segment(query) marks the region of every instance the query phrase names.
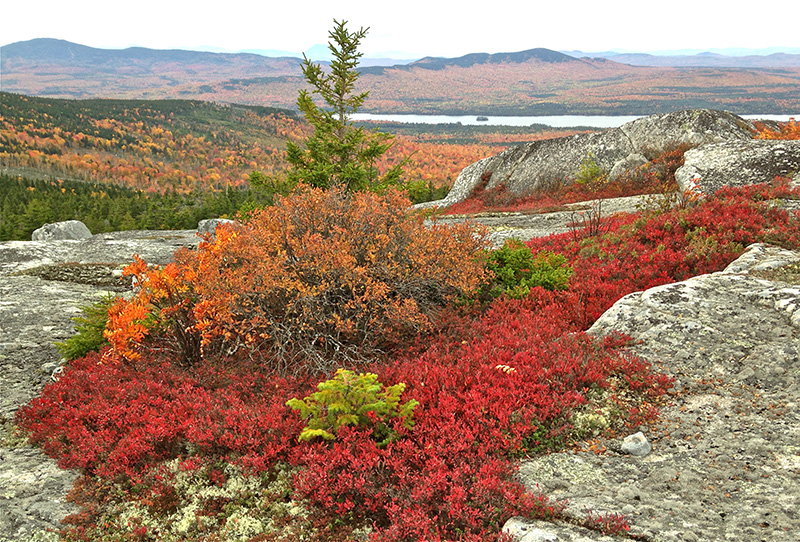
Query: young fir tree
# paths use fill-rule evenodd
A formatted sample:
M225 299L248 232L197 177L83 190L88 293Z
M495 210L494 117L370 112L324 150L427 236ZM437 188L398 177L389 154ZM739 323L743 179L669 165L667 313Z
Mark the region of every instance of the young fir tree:
M348 191L381 190L389 186L398 184L402 169L402 164L395 166L383 174L378 171L376 162L391 146L392 135L377 131L366 131L361 127L354 127L350 118L361 107L368 96L368 92L355 93L355 85L360 73L356 70L361 54L357 48L369 29L362 28L351 34L346 28L346 21L339 22L334 19L334 28L329 34L331 41L327 44L334 58L328 72L305 57L302 69L307 82L313 87L311 93L304 89L299 92L297 104L306 119L314 128L313 134L305 140L304 147L287 141L287 156L291 167L288 173L288 180L292 185L300 181L319 188L341 187ZM312 94L320 96L327 106L321 109L315 102Z

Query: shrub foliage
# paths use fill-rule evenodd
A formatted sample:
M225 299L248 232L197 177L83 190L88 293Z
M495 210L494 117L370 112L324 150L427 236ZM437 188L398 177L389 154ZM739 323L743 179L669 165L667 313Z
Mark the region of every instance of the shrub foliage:
M501 525L513 514L558 520L563 508L541 495L529 494L513 479L515 457L557 449L584 435L618 431L652 419L668 381L624 350L624 337L592 338L582 332L617 299L630 292L723 268L750 243L760 241L800 248L800 219L772 203L775 198L800 196L784 179L769 185L723 190L686 208L615 217L606 233L591 238L564 234L528 242L533 253L562 254L573 271L566 289L531 288L526 297L501 296L486 305L423 311L424 303L415 300L415 313L379 312L372 322L394 345L390 355L372 359L364 375L342 372L337 376L277 375L271 358L282 353L271 343L267 300L298 303L301 276L303 296L325 296L312 261L329 275L350 276L337 268L382 268L401 262L445 262L455 278L473 263L476 242L466 230L434 229L421 248L413 248L418 219L385 220L395 196L343 198L334 191L305 190L239 226L220 230L216 241L207 240L195 254L183 253L173 267L150 269L140 260L133 267L142 288L130 301L113 306L107 336L121 331L128 342L115 342L101 354L92 353L69 364L62 376L17 413L17 423L62 466L84 470L72 497L83 509L70 519L64 533L68 540L87 541L313 540L434 541L499 541ZM441 301L462 282L426 282L420 299ZM586 525L615 533L626 529L624 518L587 515ZM181 350L181 328L202 354L188 366ZM335 439L299 439L314 420ZM426 321L427 336L407 332L407 314ZM307 423L286 402L301 396L311 416ZM356 226L366 220L384 242L370 241ZM355 220L336 222L362 206L370 210ZM361 260L342 248L363 245ZM335 208L334 218L310 212ZM394 227L406 244L392 244ZM327 242L338 249L330 254L321 248ZM430 259L415 259L418 252L431 253ZM348 399L347 387L362 390ZM400 393L414 400L400 405ZM385 388L380 382L405 383Z
M531 288L539 286L549 290L566 290L573 271L563 256L549 251L542 251L534 255L530 249L520 241L512 239L506 241L502 247L491 252L488 257L487 269L493 273L493 279L484 289L492 298L503 294L512 298L525 298L529 293Z
M300 187L292 196L278 200L275 206L255 211L245 223L217 229L216 239L203 241L197 251L181 251L172 265L153 269L139 259L126 270L135 276L141 288L132 300L120 300L112 310L106 335L113 348L105 356L110 359L135 361L140 356L139 347L147 336L164 341L163 347L173 349L185 365L228 357L250 357L281 373L309 370L327 372L343 364L360 363L387 352L431 328L435 312L456 296L474 291L484 279L483 242L468 225L424 227L422 217L408 214L409 201L395 191L381 197L371 193L347 194L341 187L328 190Z

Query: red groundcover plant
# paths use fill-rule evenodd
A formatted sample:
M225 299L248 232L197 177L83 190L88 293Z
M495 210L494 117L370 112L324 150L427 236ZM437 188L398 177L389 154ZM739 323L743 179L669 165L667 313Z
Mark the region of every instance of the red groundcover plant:
M416 340L406 332L395 336L392 352L362 366L387 385L406 384L401 401L417 400L413 428L398 418L391 428L397 435L383 447L377 446L370 427L343 426L332 440L297 440L305 422L285 401L308 396L327 375L289 374L281 376L255 356L217 353L187 364L175 348L174 321L160 315L158 323L141 318L142 340L131 349L133 357L111 350L72 362L59 380L19 411L17 421L62 467L84 470L73 498L85 508L63 533L70 540L346 540L360 537L376 541L499 540L502 523L515 513L558 520L562 507L543 496L528 494L513 478L515 457L556 449L599 428L584 423L603 417L602 431L650 421L668 383L641 360L624 353L625 337L591 338L582 332L615 301L629 292L719 269L739 255L747 244L761 240L800 248L799 219L769 202L775 197L798 197L783 181L751 188L725 190L688 208L616 217L605 235L559 235L530 242L532 249L564 254L573 270L567 290L549 291L535 286L524 299L499 298L485 307L462 303L429 314L427 333ZM203 301L184 273L179 303ZM248 489L235 475L241 471L246 480L263 481L263 490ZM305 512L276 515L277 506L299 505ZM186 476L203 480L204 488L187 490ZM615 519L614 529L625 529L624 521Z

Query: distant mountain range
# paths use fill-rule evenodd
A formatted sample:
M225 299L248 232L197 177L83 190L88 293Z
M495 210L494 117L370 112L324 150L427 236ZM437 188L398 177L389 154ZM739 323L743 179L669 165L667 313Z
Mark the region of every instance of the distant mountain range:
M7 76L21 70L25 71L44 66L56 66L62 69L90 70L104 72L122 70L128 73L161 72L178 68L189 72L195 66L212 67L220 75L240 75L247 73L262 75L266 73L283 75L299 73L300 59L293 57L270 57L249 53L217 53L182 50L160 50L138 47L123 49L102 49L90 47L63 40L41 38L12 44L1 47L3 75Z
M412 62L364 59L359 86L371 94L362 111L389 113L490 114L648 114L692 107L708 107L754 114L796 114L800 109L800 54L782 53L734 57L713 53L685 56L603 53L584 55L578 51L571 54L540 48L517 52L488 54L474 53L455 58L426 57ZM0 47L0 90L21 94L69 98L100 97L142 99L180 98L290 108L294 107L298 90L304 87L300 59L293 56L270 57L251 53L222 53L180 50L157 50L138 47L119 50L98 49L56 39L37 39Z
M531 61L538 61L546 63L553 63L574 62L580 60L563 53L543 48L537 48L524 51L511 53L497 53L493 54L483 53L474 53L455 58L427 57L406 64L381 67L371 67L363 69L361 73L382 74L388 70L397 69L409 71L418 68L429 70L442 70L452 67L468 68L476 65L512 63L525 63Z
M617 62L634 66L667 67L704 67L727 68L767 68L800 67L800 54L780 52L762 55L731 55L708 52L686 55L659 55L643 53L617 53L613 52L601 53L588 53L584 54L576 50L572 55L581 57L606 58Z

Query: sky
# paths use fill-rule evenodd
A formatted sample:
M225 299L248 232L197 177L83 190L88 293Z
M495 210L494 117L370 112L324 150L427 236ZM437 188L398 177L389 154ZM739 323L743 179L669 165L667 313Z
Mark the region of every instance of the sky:
M334 19L348 21L348 29L370 28L359 49L369 57L416 58L427 56L455 57L474 52L513 52L540 47L562 51L604 52L612 50L628 52L701 51L726 48L762 49L767 48L800 49L800 34L793 30L800 19L800 0L765 0L735 4L729 0L663 0L652 2L637 0L604 1L598 0L453 1L407 0L396 2L373 0L330 0L276 1L228 0L212 2L157 0L30 0L5 2L0 13L0 45L37 38L55 38L99 48L120 49L135 46L163 49L184 49L228 51L259 50L279 50L299 53L326 42ZM749 11L734 6L748 5Z

